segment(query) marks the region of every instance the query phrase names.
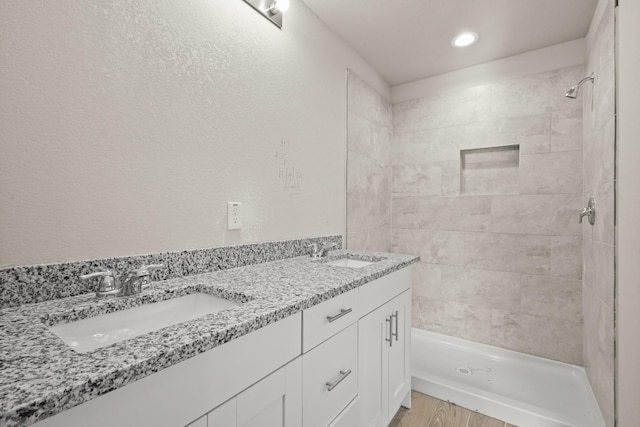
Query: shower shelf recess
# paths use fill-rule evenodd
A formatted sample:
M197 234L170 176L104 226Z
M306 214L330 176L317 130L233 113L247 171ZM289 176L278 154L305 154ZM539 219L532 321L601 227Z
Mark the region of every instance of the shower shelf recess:
M460 150L460 193L469 195L510 194L519 194L518 180L519 170L519 145L508 145L504 146Z

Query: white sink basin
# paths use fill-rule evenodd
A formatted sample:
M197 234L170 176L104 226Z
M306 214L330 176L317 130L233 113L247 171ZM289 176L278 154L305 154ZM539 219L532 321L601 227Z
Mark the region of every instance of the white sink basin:
M327 262L325 263L326 265L342 267L355 268L360 268L373 264L375 262L359 260L348 258L341 258L336 260Z
M240 305L240 303L201 293L195 293L189 295L154 303L147 304L133 308L51 327L50 329L75 351L80 353L84 353L173 325L198 318L231 307Z

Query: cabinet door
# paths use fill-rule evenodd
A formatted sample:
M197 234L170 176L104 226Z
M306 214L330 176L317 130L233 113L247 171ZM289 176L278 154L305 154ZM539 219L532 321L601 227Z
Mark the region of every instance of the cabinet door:
M388 344L386 340L390 338L389 315L388 316L389 305L383 305L359 320L358 351L360 378L359 386L360 408L360 426L367 427L381 427L387 425L388 413L388 378L387 374L388 354Z
M298 358L254 385L237 396L237 427L299 427L302 423L302 406L301 399L302 367L301 358Z
M237 401L235 397L216 408L207 414L207 427L235 427L237 422L236 419L236 407ZM187 427L192 427L191 425Z
M207 424L207 417L206 415L199 418L186 426L187 427L208 427Z
M389 354L388 370L389 374L389 419L393 416L399 408L403 400L410 391L411 383L410 360L411 296L409 289L389 302L389 310L392 320L392 345L387 347Z

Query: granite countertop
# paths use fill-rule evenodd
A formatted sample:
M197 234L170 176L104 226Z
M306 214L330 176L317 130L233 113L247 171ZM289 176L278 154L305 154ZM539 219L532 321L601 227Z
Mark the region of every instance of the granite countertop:
M330 253L329 260L346 256L358 259L381 260L363 268L348 268L323 265L328 259L314 260L306 256L156 282L141 294L133 297L96 299L93 293L0 310L0 426L25 426L51 416L239 337L418 261L418 256L338 250ZM202 292L241 302L240 305L82 354L73 351L47 327L188 294Z

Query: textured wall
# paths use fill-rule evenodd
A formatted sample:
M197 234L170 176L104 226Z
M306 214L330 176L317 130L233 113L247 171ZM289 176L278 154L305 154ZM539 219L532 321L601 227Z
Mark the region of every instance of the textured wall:
M640 211L640 193L639 189L640 177L640 119L640 59L636 42L640 39L640 2L623 1L618 3L616 10L616 93L616 234L615 238L616 252L616 271L615 332L616 336L615 367L615 401L616 427L635 427L640 417L640 363L640 336L637 329L640 324L640 287L637 282L640 275L640 223L637 216Z
M582 202L582 108L580 103L566 99L563 94L583 76L583 66L552 71L393 104L394 139L393 150L392 244L394 251L420 254L422 260L414 269L413 294L413 323L416 327L571 363L582 364L581 229L577 221ZM495 158L496 174L485 174L485 181L477 183L473 195L460 195L460 150L519 144L518 175L500 173L501 159ZM518 181L506 184L505 179Z
M388 252L390 243L391 201L391 147L393 135L392 107L390 102L350 70L347 76L347 239L347 248Z
M596 221L594 226L585 223L582 228L584 247L583 312L584 322L584 365L607 426L614 425L614 229L615 161L615 99L614 12L613 1L606 0L606 7L600 19L592 24L593 37L589 47L586 76L593 72L595 76L594 84L583 85L584 92L581 94L584 112L584 202L593 196L596 203Z
M240 0L195 0L191 1L121 0L94 2L71 0L44 2L9 0L0 2L0 187L0 266L58 262L200 248L261 241L343 233L345 226L344 166L345 68L350 67L388 97L389 87L362 59L328 30L300 1L293 1L282 32ZM244 228L241 232L226 230L226 201L242 201Z

